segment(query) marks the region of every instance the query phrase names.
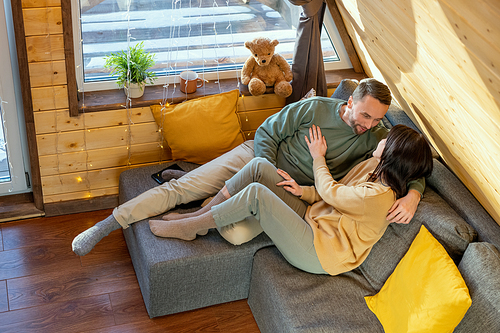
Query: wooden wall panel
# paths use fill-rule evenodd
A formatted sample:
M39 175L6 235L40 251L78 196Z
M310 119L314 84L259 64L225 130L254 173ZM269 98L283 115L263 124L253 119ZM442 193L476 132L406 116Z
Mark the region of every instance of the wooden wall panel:
M157 123L144 123L130 126L126 125L76 131L53 133L37 135L39 151L40 156L46 155L67 153L85 150L99 149L109 147L121 147L136 144L158 142L159 138Z
M117 126L124 125L129 123L134 124L150 122L154 122L154 118L149 107L144 107L142 108L134 108L127 110L124 108L120 110L86 113L85 116L85 126L88 128L94 128L110 126Z
M26 45L28 61L29 63L38 62L58 60L64 60L64 51L63 34L59 35L32 36L26 38Z
M126 146L122 147L115 147L55 155L40 156L40 166L42 176L54 175L65 173L71 173L89 170L95 170L109 168L119 166L125 166L138 164L151 163L169 160L171 157L166 149L161 149L159 143L153 143L139 144L130 146L130 157L129 150Z
M100 189L80 191L78 192L67 193L51 195L44 195L44 203L59 203L74 200L87 199L94 198L102 196L116 195L120 192L118 186L113 187L108 187Z
M249 111L239 112L238 115L240 119L241 127L242 131L249 131L256 130L261 123L271 115L281 110L281 108L269 108L271 109L266 109L253 111Z
M498 19L498 15L500 11L500 3L496 0L488 0L480 1L478 6L476 6L474 11L470 11L470 0L445 0L441 2L453 10L460 17L467 18L467 21L474 23L474 29L477 30L479 35L489 42L498 41L500 37L500 29L498 24L491 24L492 22L496 22ZM459 29L462 27L457 27L455 28Z
M55 110L35 112L36 132L38 134L61 132L71 131L85 128L89 129L113 126L119 126L127 124L136 124L150 122L155 122L149 107L137 108L117 110L88 113L83 113L76 117L71 117L68 110Z
M36 126L36 134L40 134L60 132L71 131L81 129L83 129L82 114L78 117L69 117L69 110L51 110L49 111L40 111L34 113L34 117Z
M490 108L493 107L494 100L490 94L474 85L472 79L467 73L450 62L451 53L445 57L449 60L444 62L442 66L436 63L436 58L430 53L442 48L437 46L443 44L444 40L437 40L437 37L430 37L426 39L426 45L431 47L423 47L419 49L419 66L413 66L409 60L415 59L404 47L400 42L402 36L396 37L389 32L380 34L386 30L377 31L374 21L379 15L371 15L367 9L363 11L369 18L370 23L364 21L365 33L368 39L378 41L370 44L372 52L379 57L384 57L388 62L385 67L397 68L401 70L404 68L411 69L412 73L408 73L407 76L412 76L417 83L424 86L428 84L428 78L433 78L441 84L441 88L445 88L449 91L454 91L457 95L466 97L460 102L456 100L450 100L451 104L462 103L461 107L454 110L461 110L474 109L481 106L473 101L480 100L484 101L482 105ZM489 118L479 118L475 120L480 124L475 124L484 129L493 140L500 140L500 137L497 129L500 124L493 119ZM391 71L387 71L393 80L397 79L401 73L391 74ZM442 31L443 39L449 40L453 36L448 36ZM452 77L448 73L455 73ZM442 55L441 51L437 54Z
M67 173L72 173L87 170L88 153L84 151L79 152L60 154L56 154L40 156L39 160L40 162L40 172L42 177L46 176L62 174Z
M490 40L486 40L484 36L478 35L474 27L470 26L468 20L457 15L454 9L443 4L441 10L428 6L424 3L415 7L415 10L426 20L421 20L426 26L433 25L441 33L432 35L431 44L426 37L426 42L422 44L432 56L440 60L440 65L443 66L450 64L445 70L451 73L459 79L461 79L460 84L470 89L472 93L481 88L488 91L494 95L489 96L489 100L498 99L500 96L498 81L500 77L500 59L496 56L500 51L500 47L496 44L491 43L494 39ZM480 71L490 71L487 80L482 79L483 77L475 74L479 69L480 66ZM490 33L490 37L500 40L500 36L495 36ZM474 99L481 99L485 97L478 95ZM449 24L444 24L445 20L449 20ZM474 36L470 39L466 36ZM453 71L460 68L458 72ZM496 80L492 79L496 76Z
M46 7L44 8L23 9L25 36L43 35L52 34L63 34L62 26L62 22L61 7Z
M37 135L37 142L39 155L41 156L53 154L75 152L84 150L86 141L84 131L73 131L71 132L64 132L55 134L51 134Z
M33 110L38 111L58 109L63 109L68 108L68 99L66 86L50 86L48 87L32 88Z
M436 0L376 0L372 1L336 0L348 32L354 43L367 74L386 82L391 89L396 100L428 137L443 159L471 191L497 222L500 223L500 175L499 171L500 151L500 31L497 24L500 19L500 7L496 1Z
M130 167L160 163L171 159L171 153L168 147L162 148L163 142L149 107L142 107L81 114L77 117L70 117L68 110L58 110L38 111L34 113L36 128L42 186L45 203L49 203L93 197L97 195L116 194L120 172ZM253 139L257 127L269 116L279 111L285 104L285 100L274 95L254 97L252 96L240 98L237 112L247 139Z
M63 174L52 176L42 177L42 187L44 195L50 195L85 191L91 189L99 189L116 186L118 183L120 173L127 169L127 167L118 167L116 168L112 168L100 170L86 171L75 173Z
M40 62L33 62L29 64L30 78L30 82L32 87L41 87L59 85L66 85L66 72L64 59L60 61Z
M60 6L60 0L21 0L23 8L30 8L45 7L49 7Z
M157 142L161 138L158 132L158 128L156 123L145 123L141 124L136 124L131 127L125 125L99 129L94 129L88 130L87 137L87 149L96 149L111 146L125 146L129 144L136 144L153 142Z
M256 110L263 109L282 108L285 104L285 99L276 95L272 94L271 95L251 96L243 96L239 98L237 108L238 112Z

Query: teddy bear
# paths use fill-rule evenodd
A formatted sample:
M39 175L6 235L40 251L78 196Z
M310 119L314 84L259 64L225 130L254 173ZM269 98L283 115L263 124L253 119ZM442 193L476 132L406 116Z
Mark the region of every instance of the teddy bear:
M250 41L246 41L244 46L252 52L252 56L247 59L242 69L241 76L242 83L248 86L250 93L254 96L258 96L268 92L272 92L274 87L274 94L285 98L291 95L292 91L292 87L289 82L294 78L290 66L282 55L275 53L275 47L279 44L279 40L273 40L263 37L258 37Z

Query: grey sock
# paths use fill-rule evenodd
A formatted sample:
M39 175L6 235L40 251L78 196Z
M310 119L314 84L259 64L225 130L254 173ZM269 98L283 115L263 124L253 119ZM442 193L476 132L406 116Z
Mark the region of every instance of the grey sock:
M175 238L185 240L191 240L195 239L197 234L203 235L207 233L209 228L216 228L217 226L214 221L214 219L211 211L208 211L198 216L182 219L166 221L162 220L150 220L149 225L151 230L154 235L161 237Z
M90 252L99 241L113 231L117 229L121 228L121 226L116 220L112 214L110 216L94 225L94 226L81 233L73 239L72 246L73 252L80 256L83 256Z
M194 212L190 213L181 214L177 213L171 213L163 216L162 219L167 221L172 220L183 219L198 216L210 211L211 207L219 204L227 200L225 196L224 195L220 190L214 197L207 205L200 209Z

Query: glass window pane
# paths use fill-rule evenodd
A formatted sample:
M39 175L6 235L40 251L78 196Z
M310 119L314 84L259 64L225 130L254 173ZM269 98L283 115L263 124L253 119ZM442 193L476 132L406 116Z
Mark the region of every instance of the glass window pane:
M0 183L6 182L10 182L11 178L8 158L7 151L7 143L5 137L3 123L4 125L3 118L2 103L0 103Z
M156 54L156 64L153 69L161 75L174 75L187 68L202 72L240 68L249 56L249 50L244 47L244 42L260 36L280 40L275 50L291 62L296 34L296 29L292 26L292 22L297 22L301 8L290 5L284 0L280 4L290 6L284 9L286 20L278 12L256 0L203 0L131 0L130 11L127 11L127 0L81 1L81 23L84 76L86 82L109 80L108 70L103 69L105 55L128 48L128 33L130 33L130 45L143 41L146 50ZM338 61L338 54L323 28L322 41L325 61Z

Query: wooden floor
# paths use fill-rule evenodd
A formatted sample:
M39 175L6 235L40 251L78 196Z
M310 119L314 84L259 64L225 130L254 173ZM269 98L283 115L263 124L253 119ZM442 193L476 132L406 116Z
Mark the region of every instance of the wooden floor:
M80 258L71 251L71 241L79 233L109 215L111 210L100 211L52 217L43 217L4 223L0 223L0 332L142 332L241 332L247 333L260 332L245 300L238 301L158 318L150 319L145 308L131 261L121 230L115 231L101 241L92 252Z

